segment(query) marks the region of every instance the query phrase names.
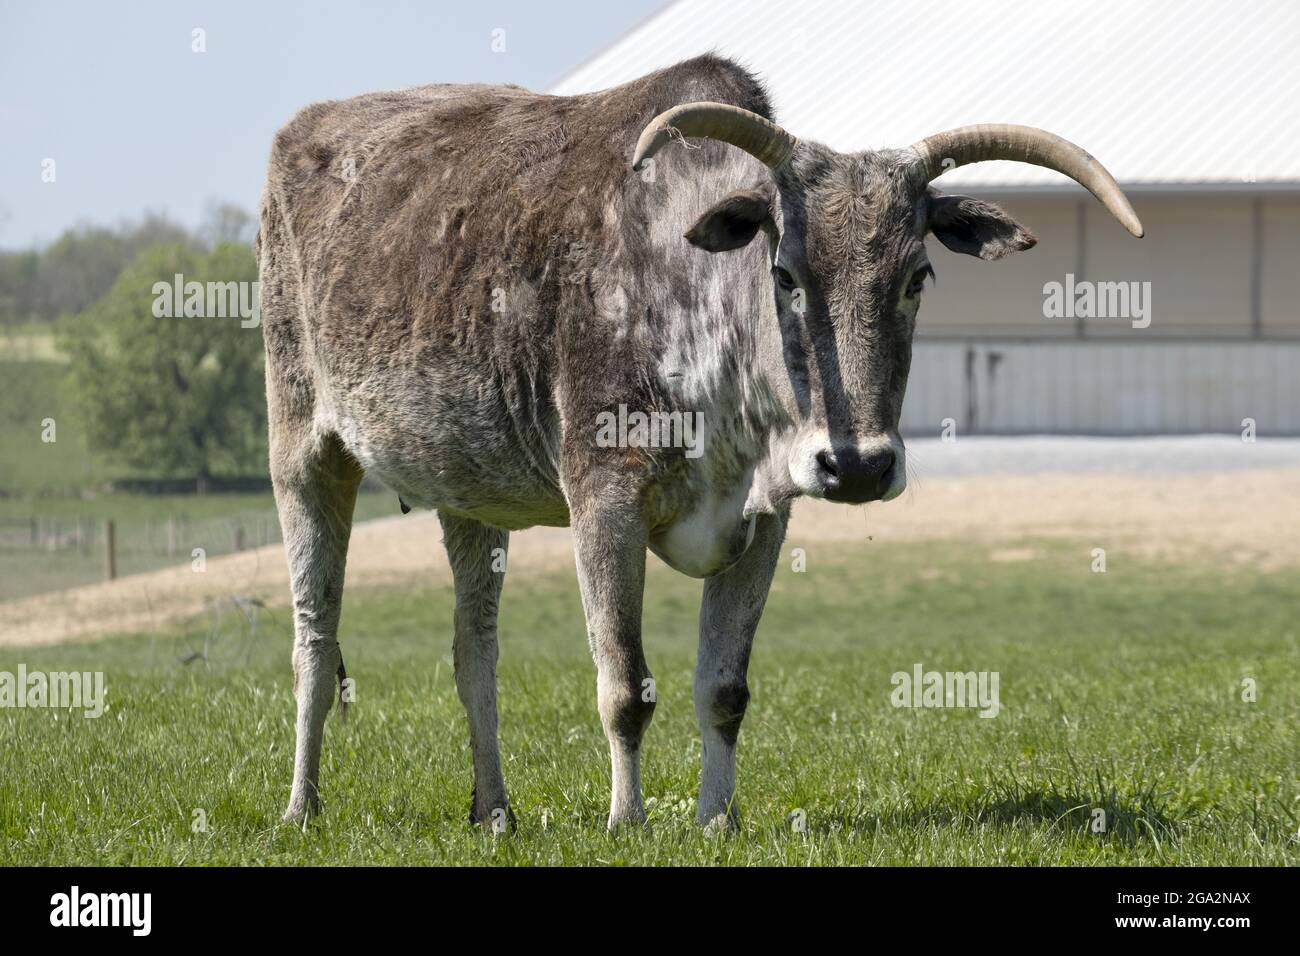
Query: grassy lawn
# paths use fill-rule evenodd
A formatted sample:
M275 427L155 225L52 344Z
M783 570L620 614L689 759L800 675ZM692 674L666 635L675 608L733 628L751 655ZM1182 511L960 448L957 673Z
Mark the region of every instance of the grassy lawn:
M1300 861L1298 575L1139 563L1113 550L1107 574L1090 573L1090 557L1039 541L1032 561L989 561L988 548L951 544L809 548L806 574L782 566L749 672L753 698L740 740L741 833L707 838L692 825L700 753L690 695L699 586L651 562L645 613L646 650L658 683L659 708L647 737L644 774L652 824L648 829L607 836L608 766L575 582L569 574L517 574L507 583L502 615L501 687L503 758L520 829L497 839L467 827L470 757L450 660L451 588L415 585L348 592L341 639L358 698L347 724L330 715L322 776L326 813L305 832L278 823L291 780L292 712L286 612L264 616L254 640L230 629L211 645L208 663L179 664L178 658L201 646L211 622L197 620L188 632L42 650L0 650L0 670L104 670L112 708L99 720L43 710L0 710L0 862L23 864L631 863L636 864L1294 864ZM893 708L890 676L919 663L927 670L999 672L1001 712L989 720L970 710ZM1257 681L1258 701L1242 702L1242 678ZM1106 832L1092 833L1093 810L1105 810ZM207 832L193 832L196 809L206 813Z

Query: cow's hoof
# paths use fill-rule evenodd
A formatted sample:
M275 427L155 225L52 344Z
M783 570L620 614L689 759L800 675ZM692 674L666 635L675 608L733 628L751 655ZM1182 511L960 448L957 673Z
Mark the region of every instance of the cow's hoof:
M476 796L472 795L468 818L471 826L480 826L489 832L496 834L508 832L513 833L517 831L517 819L507 800L500 801L501 805L492 807L479 807Z
M739 816L732 810L715 815L710 818L701 818L697 821L703 828L706 835L713 836L729 834L739 830Z
M647 816L643 808L636 809L619 812L611 812L607 824L607 830L612 833L637 827L645 827L647 823Z
M730 800L723 802L716 799L705 801L697 806L697 824L703 828L708 835L735 832L739 829L740 818L739 809L733 796Z
M319 800L296 802L291 803L281 818L284 823L299 827L303 826L312 819L319 816L321 811Z

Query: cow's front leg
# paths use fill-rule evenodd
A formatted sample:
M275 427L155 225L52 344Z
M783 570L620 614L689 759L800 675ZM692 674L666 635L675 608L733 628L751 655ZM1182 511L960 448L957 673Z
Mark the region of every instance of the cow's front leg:
M630 510L612 509L594 501L574 508L575 549L589 641L597 669L598 709L611 750L612 792L608 825L611 830L625 823L643 823L646 819L640 783L640 755L642 738L655 710L655 688L642 650L641 621L645 565L646 533L639 516Z
M749 698L747 671L753 637L761 616L785 534L789 511L758 516L753 542L737 564L724 572L706 580L700 615L700 634L694 693L703 746L701 783L697 811L697 822L712 829L730 829L739 820L734 795L737 738Z

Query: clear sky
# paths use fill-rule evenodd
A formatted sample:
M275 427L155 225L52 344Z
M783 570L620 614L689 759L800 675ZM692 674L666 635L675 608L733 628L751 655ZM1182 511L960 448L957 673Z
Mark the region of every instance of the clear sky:
M10 249L45 243L78 222L114 223L149 210L165 212L187 226L197 224L212 201L231 201L255 212L271 138L278 127L309 102L429 82L511 82L541 91L663 6L667 0L387 0L340 2L336 0L230 0L218 1L0 0L0 247ZM202 29L206 52L193 52L195 28ZM53 183L43 177L53 159Z

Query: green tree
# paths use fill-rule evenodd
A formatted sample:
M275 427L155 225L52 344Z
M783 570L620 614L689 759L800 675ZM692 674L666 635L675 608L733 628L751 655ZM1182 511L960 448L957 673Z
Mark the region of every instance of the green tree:
M203 316L156 317L155 312L172 306L172 292L157 309L159 282L171 286L178 273L185 283L250 283L258 278L253 252L245 245L225 242L208 253L188 245L159 246L142 251L121 273L108 292L92 306L60 321L60 345L70 359L69 382L84 418L91 446L148 475L205 479L220 475L263 473L266 466L266 429L261 328L237 315L215 316L211 298L204 298Z
M20 252L0 252L0 323L7 326L32 317L37 314L37 282L40 264L40 253L31 250Z

